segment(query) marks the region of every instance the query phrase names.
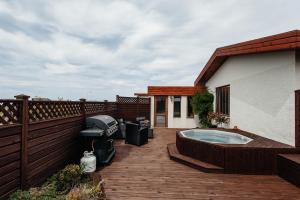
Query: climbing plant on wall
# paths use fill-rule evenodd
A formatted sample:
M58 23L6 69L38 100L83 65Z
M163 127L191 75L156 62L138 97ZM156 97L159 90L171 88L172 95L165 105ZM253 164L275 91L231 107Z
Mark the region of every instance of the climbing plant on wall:
M208 118L208 114L213 111L213 109L214 95L208 91L206 91L201 93L199 92L195 93L193 96L192 101L192 105L194 113L198 115L199 119L200 126L204 128L207 128L212 126L210 119Z

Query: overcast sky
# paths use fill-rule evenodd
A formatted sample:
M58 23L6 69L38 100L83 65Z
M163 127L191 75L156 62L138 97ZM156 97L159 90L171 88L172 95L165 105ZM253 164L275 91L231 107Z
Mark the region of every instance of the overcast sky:
M105 0L71 0L67 1L59 0L40 1L26 0L0 0L0 98L13 98L14 95L22 93L32 96L48 97L54 99L59 97L76 100L82 97L92 100L114 100L116 94L127 96L131 96L136 92L145 92L148 85L192 85L195 79L213 52L217 47L300 28L299 0L199 0L144 0L121 1Z

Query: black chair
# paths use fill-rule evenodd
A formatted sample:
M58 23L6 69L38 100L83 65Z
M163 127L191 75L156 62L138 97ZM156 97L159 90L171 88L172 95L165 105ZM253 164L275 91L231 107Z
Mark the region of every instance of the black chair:
M140 127L147 127L148 129L148 138L153 139L154 137L153 130L150 126L150 121L145 119L147 118L145 117L136 117L136 123L140 125Z
M140 127L139 124L128 122L126 122L126 132L125 143L131 144L135 145L140 146L144 144L148 143L148 128L146 127Z

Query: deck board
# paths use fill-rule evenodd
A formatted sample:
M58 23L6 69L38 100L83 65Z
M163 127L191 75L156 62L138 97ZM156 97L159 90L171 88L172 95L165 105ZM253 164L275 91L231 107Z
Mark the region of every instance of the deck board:
M192 199L215 200L224 200L228 199L233 200L249 199L256 200L274 200L285 199L293 200L300 199L300 189L277 176L245 175L220 174L204 173L200 171L178 163L170 159L166 148L168 143L174 143L176 138L175 129L167 129L159 128L154 130L155 138L149 141L149 143L140 147L126 144L122 141L116 141L117 154L112 164L99 171L105 182L105 189L108 199L137 199L141 200L146 199Z

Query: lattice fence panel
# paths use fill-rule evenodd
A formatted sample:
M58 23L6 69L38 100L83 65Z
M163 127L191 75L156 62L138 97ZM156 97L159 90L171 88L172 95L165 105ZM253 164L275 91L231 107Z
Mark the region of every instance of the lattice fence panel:
M150 98L136 97L124 97L118 96L117 99L117 103L126 104L134 104L138 103L141 104L149 104L150 102Z
M142 104L150 104L150 98L139 98L139 103Z
M85 111L87 115L96 114L100 114L115 115L115 114L117 111L117 104L114 102L85 102Z
M88 114L94 113L103 112L105 108L104 103L105 102L86 102L85 105L85 112Z
M0 126L9 125L14 124L21 123L21 105L22 101L14 100L0 100Z
M30 122L34 122L48 120L67 117L77 116L81 115L81 107L80 102L58 101L29 101L29 118Z
M114 102L108 102L106 106L106 110L109 111L116 111L117 109L117 104Z

